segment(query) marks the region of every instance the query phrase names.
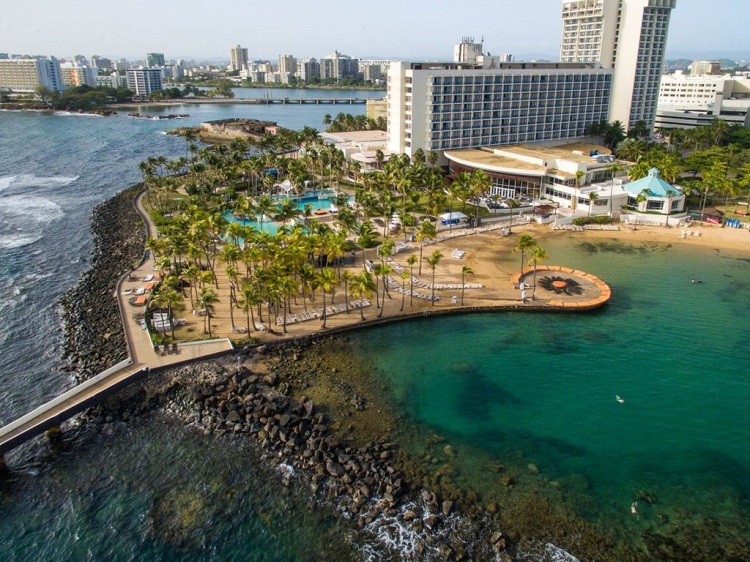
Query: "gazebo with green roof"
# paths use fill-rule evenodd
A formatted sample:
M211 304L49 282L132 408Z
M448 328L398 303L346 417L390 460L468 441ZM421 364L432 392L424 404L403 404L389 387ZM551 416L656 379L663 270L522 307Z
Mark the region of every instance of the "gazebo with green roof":
M646 176L638 180L623 185L623 189L628 193L628 206L634 207L638 212L653 213L668 215L684 212L686 198L683 192L677 187L670 184L659 177L661 172L656 168L651 168ZM637 201L642 194L641 201Z

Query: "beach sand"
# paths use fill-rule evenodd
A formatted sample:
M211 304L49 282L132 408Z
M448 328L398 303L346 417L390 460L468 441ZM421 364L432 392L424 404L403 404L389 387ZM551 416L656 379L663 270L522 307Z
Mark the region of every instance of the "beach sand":
M465 308L508 306L522 305L520 291L511 284L511 276L520 270L520 254L512 254L520 233L529 233L542 248L547 240L563 238L572 242L610 240L631 243L658 243L720 249L739 252L750 252L750 230L693 225L687 228L674 228L639 226L636 231L621 224L619 231L584 231L552 230L549 226L533 224L513 227L512 235L502 237L498 230L457 237L423 247L423 258L430 256L435 249L444 255L435 270L435 284L461 284L461 270L466 265L474 272L465 278L466 284L482 284L482 289L465 289L463 304ZM232 331L229 310L228 284L222 263L217 268L219 280L219 303L211 320L213 336L238 340L251 336L265 342L309 335L322 330L322 319L315 319L287 325L287 333L283 334L283 327L270 320L264 308L263 321L266 331L253 330L248 334ZM369 299L372 304L363 310L366 320L461 309L461 288L451 290L435 290L440 299L434 306L429 300L405 297L402 310L402 294L390 289L390 298L386 297L384 310L377 308L375 294ZM203 318L190 313L190 301L186 299L186 326L177 329L178 340L194 339L203 334ZM361 323L360 311L352 310L329 316L326 321L327 330ZM413 244L414 248L392 256L396 264L408 269L406 260L411 253L419 254L419 244ZM423 260L421 276L415 264L414 276L427 284L432 284L432 269ZM245 314L239 309L234 310L235 328L246 328ZM307 302L307 310L311 311L322 308L322 294L318 290L314 303ZM355 263L346 269L355 274L362 270L361 254L357 253ZM345 304L343 287L337 287L332 304ZM551 294L537 290L535 304L544 304ZM291 307L290 313L300 313L306 309L299 298ZM551 256L543 265L557 265L575 268L575 264L559 263ZM415 291L429 296L431 289L414 287ZM375 249L366 251L366 259L376 259ZM452 256L456 248L465 253L462 258ZM593 296L588 289L580 300ZM400 281L400 273L394 272L391 277ZM331 297L326 295L326 305L331 306ZM382 283L378 289L382 298Z

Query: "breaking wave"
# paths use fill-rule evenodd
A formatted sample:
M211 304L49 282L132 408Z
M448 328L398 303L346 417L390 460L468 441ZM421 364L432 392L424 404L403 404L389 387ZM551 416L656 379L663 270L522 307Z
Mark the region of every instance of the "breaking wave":
M20 174L22 175L6 176L0 177L0 192L12 187L17 188L66 186L78 180L80 176L57 176L41 177L30 174Z
M0 197L0 249L10 249L29 245L39 240L43 235L44 229L48 223L59 219L64 215L64 211L56 202L40 197L14 196Z

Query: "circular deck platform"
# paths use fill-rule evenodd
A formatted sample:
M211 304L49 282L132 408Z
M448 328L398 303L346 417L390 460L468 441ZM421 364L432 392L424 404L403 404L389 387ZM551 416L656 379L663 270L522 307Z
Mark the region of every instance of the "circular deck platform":
M561 266L537 266L536 271L537 284L536 297L538 301L546 301L544 305L551 308L584 310L597 308L605 304L611 297L611 289L607 284L595 276L586 272ZM514 288L518 288L522 280L529 288L533 282L534 270L524 270L513 275L511 279ZM550 282L550 290L539 287L541 278L550 277L551 273L553 278ZM581 294L571 294L566 290L574 285L581 288Z

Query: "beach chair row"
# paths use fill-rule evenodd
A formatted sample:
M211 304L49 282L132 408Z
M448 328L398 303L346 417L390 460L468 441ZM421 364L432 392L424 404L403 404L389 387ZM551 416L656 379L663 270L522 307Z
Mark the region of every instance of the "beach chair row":
M323 308L312 311L304 311L297 313L286 315L286 324L283 316L277 316L275 320L276 325L288 325L311 320L323 318ZM347 311L346 303L328 306L325 310L327 317ZM353 300L349 302L349 310L356 310L372 305L368 299Z

